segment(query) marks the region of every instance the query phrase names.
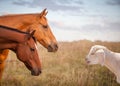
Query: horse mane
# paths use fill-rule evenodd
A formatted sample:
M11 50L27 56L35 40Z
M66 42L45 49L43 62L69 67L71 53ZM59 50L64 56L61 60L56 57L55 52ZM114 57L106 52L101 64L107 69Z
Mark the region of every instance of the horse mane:
M9 17L14 16L19 16L32 15L39 15L41 13L31 13L27 14L28 13L24 14L5 14L0 16L1 17L8 17L11 16Z
M37 39L33 36L32 37L35 43L37 43Z
M25 32L18 30L14 28L8 27L9 26L0 25L0 29L3 28L9 30L10 30L24 34L31 34L29 32ZM36 44L36 39L33 35L32 37L33 39Z
M6 26L2 25L0 25L0 29L3 28L9 30L10 30L21 33L26 34L30 34L28 32L24 32L11 27Z

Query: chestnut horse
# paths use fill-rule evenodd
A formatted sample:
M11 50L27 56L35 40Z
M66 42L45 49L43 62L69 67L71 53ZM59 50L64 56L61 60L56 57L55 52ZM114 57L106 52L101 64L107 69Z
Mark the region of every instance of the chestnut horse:
M9 27L3 26L0 25L0 53L3 53L1 54L0 55L0 79L2 78L3 68L4 70L5 59L7 59L3 56L6 55L6 50L4 49L9 49L15 52L17 56L18 59L24 63L27 68L31 71L31 74L36 76L40 74L41 72L41 65L37 51L34 38L33 37L35 31L34 31L31 33L23 32Z
M14 15L16 14L12 15L13 14L9 15L6 15L0 16L0 25L8 26L9 27L16 28L22 31L35 30L37 31L35 33L34 36L40 44L41 44L46 48L47 48L49 52L53 52L57 51L58 47L57 42L54 36L51 31L50 26L48 24L46 16L48 12L47 13L45 8L41 13L31 14L18 14Z
M45 8L41 13L29 14L22 14L10 15L6 15L0 16L0 25L2 25L18 29L22 31L25 31L36 30L35 34L34 35L34 36L40 44L41 44L46 48L47 48L49 52L53 52L57 51L58 47L57 42L51 30L49 25L48 24L46 16L48 12L47 12ZM7 57L9 50L3 50L5 51L0 53L0 57L3 56L4 58L8 58Z

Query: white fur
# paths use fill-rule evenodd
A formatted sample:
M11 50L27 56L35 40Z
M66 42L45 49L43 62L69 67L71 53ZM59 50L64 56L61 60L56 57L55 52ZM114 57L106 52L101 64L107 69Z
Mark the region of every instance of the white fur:
M116 81L120 84L120 53L113 52L109 50L105 47L100 45L95 45L91 47L90 51L87 56L86 59L87 63L92 65L93 64L101 64L102 66L106 66L108 69L114 73L117 79Z

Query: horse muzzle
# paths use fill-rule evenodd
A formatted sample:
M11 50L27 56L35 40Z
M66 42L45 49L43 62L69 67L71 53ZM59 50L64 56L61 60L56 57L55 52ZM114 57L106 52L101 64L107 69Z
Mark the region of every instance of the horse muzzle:
M41 74L39 73L42 73L41 70L34 68L36 69L31 70L31 75L37 76Z
M49 45L47 49L48 49L48 52L56 52L58 49L58 45L56 44L52 44L50 45Z

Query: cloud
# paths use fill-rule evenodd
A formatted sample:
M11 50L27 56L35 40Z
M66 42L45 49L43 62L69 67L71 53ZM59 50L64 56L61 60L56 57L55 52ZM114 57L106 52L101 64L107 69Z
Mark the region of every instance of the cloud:
M84 33L86 36L86 38L88 38L92 40L100 40L115 41L120 41L120 28L119 30L120 26L120 23L118 22L110 22L112 23L107 23L104 25L105 26L92 24L88 25L84 25L80 31L82 32L80 33Z
M63 23L55 21L51 21L52 28L54 28L55 32L57 38L61 40L77 40L84 39L95 40L99 40L106 41L104 40L111 41L120 41L120 28L119 30L120 26L120 23L118 22L106 22L105 25L97 24L87 24L83 26L79 27L81 26L75 26L69 25L69 26L62 22Z
M111 31L113 31L120 32L120 22L110 22L106 23L109 24L105 27Z
M120 0L108 0L106 3L109 5L116 6L114 5L120 6Z
M66 25L64 22L56 21L50 21L50 25L58 29L66 31L79 31L83 28L81 28L77 26L70 25Z
M74 12L77 11L81 12L81 9L84 9L82 8L83 2L79 0L71 0L73 1L67 0L17 0L12 2L14 3L12 4L23 6L27 6L33 8L39 7L42 8L47 8L53 11L60 11L64 12L69 11L67 12L72 11Z
M25 6L23 5L31 4L31 2L20 0L22 1L13 1L13 4L18 5Z
M120 28L119 30L120 26L120 22L112 21L114 22L110 21L112 22L108 21L110 22L103 22L105 23L104 25L100 24L88 24L81 26L77 26L67 25L63 22L53 21L52 20L50 25L57 31L54 33L58 32L60 32L56 34L57 37L63 39L63 40L65 39L66 41L68 36L68 40L88 39L91 40L101 40L105 41L103 40L112 41L120 41ZM57 36L59 35L57 34L63 34L61 35ZM63 36L66 35L66 38ZM73 37L74 38L69 38L69 37ZM67 36L66 34L67 32Z
M5 0L0 0L0 2L5 2Z
M50 25L52 25L52 26L57 28L58 29L68 30L71 31L69 30L74 31L79 31L90 32L94 31L95 32L106 32L110 31L113 32L111 31L116 32L120 32L120 22L118 21L112 21L114 22L110 21L102 21L97 23L94 23L82 25L77 24L79 25L72 25L71 23L71 25L64 22L58 21L50 21ZM102 22L103 24L100 23Z
M85 25L81 28L84 28L85 31L92 32L90 31L99 32L100 30L101 34L103 32L107 32L105 33L110 32L119 32L120 34L120 22L104 22L104 25L97 24L93 24Z

